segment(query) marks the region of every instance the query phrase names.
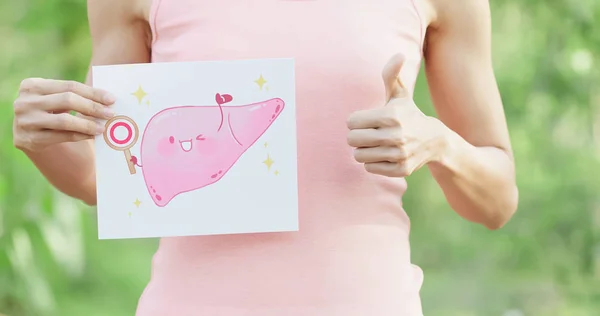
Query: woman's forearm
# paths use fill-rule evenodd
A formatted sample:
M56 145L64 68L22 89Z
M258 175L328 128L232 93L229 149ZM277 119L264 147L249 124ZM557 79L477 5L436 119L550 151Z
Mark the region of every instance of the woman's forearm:
M81 200L90 205L96 205L96 192L95 169L93 145L93 140L86 140L77 142L61 143L46 148L40 152L29 152L25 151L26 154L51 184L55 186L58 190L70 196Z
M442 189L452 209L464 218L470 221L482 224L490 229L497 229L503 226L511 217L517 209L518 201L518 191L515 180L515 172L514 163L510 154L501 149L493 147L477 147L472 145L456 133L446 127L447 129L443 154L434 162L429 163L429 168L432 174Z

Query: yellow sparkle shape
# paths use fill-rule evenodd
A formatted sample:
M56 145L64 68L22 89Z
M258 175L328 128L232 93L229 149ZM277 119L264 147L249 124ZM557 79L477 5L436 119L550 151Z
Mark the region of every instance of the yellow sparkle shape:
M279 171L277 170L276 171L275 169L274 174L276 177L279 173Z
M266 91L269 91L269 87L267 85L265 88Z
M140 204L142 203L137 197L136 200L132 203L137 207L135 208L139 208Z
M128 212L128 216L131 217L132 216L132 212Z
M274 162L270 157L271 156L267 155L267 159L262 162L267 166L268 170L269 172L270 170L270 169Z
M259 78L257 80L253 81L258 84L260 89L261 91L263 87L263 86L267 81L263 78L262 73Z
M139 104L141 104L142 100L147 94L142 88L143 87L139 86L138 87L137 91L133 92L132 95L136 97L138 100Z
M267 147L268 145L268 144L266 141L264 144L265 149Z
M150 106L150 102L148 99L146 102L146 105Z

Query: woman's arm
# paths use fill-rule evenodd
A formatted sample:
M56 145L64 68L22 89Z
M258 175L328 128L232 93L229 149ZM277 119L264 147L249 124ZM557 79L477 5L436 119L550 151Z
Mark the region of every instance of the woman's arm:
M146 0L88 0L88 14L93 46L91 65L134 63L149 62L149 44L151 35L146 20L148 15L147 10ZM46 178L58 189L66 194L79 199L90 205L96 204L96 186L93 139L75 142L64 142L49 146L40 151L23 150ZM86 84L91 85L91 68L87 75ZM71 84L64 87L65 92L72 90L75 85Z
M482 224L491 229L501 228L516 211L518 200L518 190L516 186L514 162L502 103L493 71L491 53L491 20L488 0L430 0L435 16L428 30L425 54L426 72L433 102L439 118L446 125L445 150L441 159L428 165L434 177L441 187L451 207L460 215L468 220Z

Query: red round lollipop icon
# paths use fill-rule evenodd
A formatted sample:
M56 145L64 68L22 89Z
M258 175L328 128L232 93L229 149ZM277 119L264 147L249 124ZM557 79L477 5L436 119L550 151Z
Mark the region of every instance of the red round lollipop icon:
M139 133L139 130L136 123L130 118L126 116L116 116L106 122L104 134L104 139L108 146L115 150L124 152L125 158L131 175L136 173L135 164L130 160L132 159L130 148L134 146L137 141Z

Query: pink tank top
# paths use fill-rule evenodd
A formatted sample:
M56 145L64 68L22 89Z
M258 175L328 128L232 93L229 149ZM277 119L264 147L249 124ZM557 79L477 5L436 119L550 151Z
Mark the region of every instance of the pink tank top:
M423 278L421 270L410 263L409 220L402 207L401 198L406 188L406 180L369 174L353 160L352 149L346 142L346 119L352 111L385 105L385 95L381 72L388 58L401 51L408 58L400 77L413 90L421 61L424 25L414 0L153 0L150 17L153 36L152 62L247 59L292 57L296 66L300 232L171 238L163 238L153 260L151 280L139 302L137 316L339 316L421 316L419 293Z

